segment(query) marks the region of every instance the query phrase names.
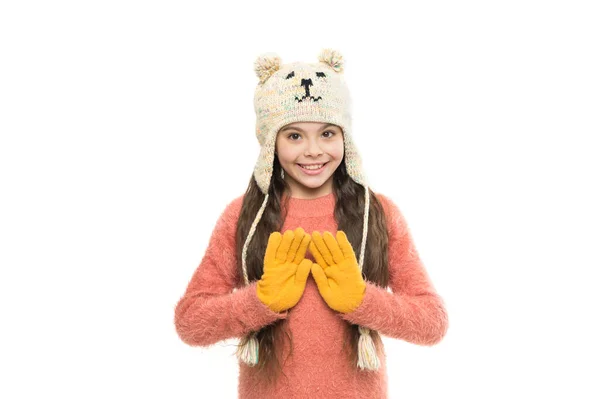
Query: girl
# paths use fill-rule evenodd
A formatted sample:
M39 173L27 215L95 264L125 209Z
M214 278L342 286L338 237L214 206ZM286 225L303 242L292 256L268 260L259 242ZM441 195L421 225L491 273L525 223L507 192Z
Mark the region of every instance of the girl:
M255 70L260 82L255 90L256 132L261 151L246 193L228 204L214 228L205 254L175 309L175 325L179 337L188 345L207 346L232 337L241 338L237 353L240 368L238 390L239 398L388 398L386 358L380 334L421 345L437 344L447 332L448 322L444 302L436 292L420 259L403 215L390 198L370 190L362 170L361 159L351 137L350 97L343 76L343 59L339 52L326 48L319 55L317 63L292 63L283 65L276 54L265 54L255 61Z

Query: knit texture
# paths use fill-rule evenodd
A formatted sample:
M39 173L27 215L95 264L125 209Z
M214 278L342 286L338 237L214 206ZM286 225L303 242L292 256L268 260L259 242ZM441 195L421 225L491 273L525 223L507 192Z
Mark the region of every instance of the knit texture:
M239 289L235 286L240 280L237 274L235 247L235 231L242 204L243 195L229 203L214 228L206 252L175 309L175 325L177 333L184 342L193 346L207 346L226 339L243 336L279 319L284 319L285 327L292 336L294 346L292 355L288 357L290 341L283 339L277 349L283 362L283 374L277 384L268 387L257 378L255 369L239 361L238 397L243 399L308 398L367 398L376 399L388 397L388 382L385 350L380 347L378 354L382 364L378 371L363 372L349 363L342 347L351 323L371 328L386 336L421 345L434 345L442 339L448 329L448 318L443 300L436 292L420 259L405 220L397 206L387 196L376 194L383 206L389 235L389 277L391 292L367 281L365 296L360 306L351 313L341 314L330 309L320 295L313 277L309 275L304 293L297 305L283 313L274 313L256 297L256 281ZM332 193L315 199L290 198L288 213L281 231L303 227L307 233L329 231L335 234L337 227L334 217L335 197ZM308 251L305 257L315 261Z

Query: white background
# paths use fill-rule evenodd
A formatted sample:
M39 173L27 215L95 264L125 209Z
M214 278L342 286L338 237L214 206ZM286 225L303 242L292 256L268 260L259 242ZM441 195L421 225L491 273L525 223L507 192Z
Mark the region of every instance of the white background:
M321 48L332 47L344 54L346 78L354 100L354 133L372 189L390 196L404 212L429 274L448 307L450 328L442 343L428 348L386 338L391 398L465 398L598 397L598 339L599 197L600 15L594 1L557 1L279 2L118 1L4 1L0 6L0 318L1 398L235 398L238 375L232 340L206 349L190 347L178 340L173 323L173 310L201 259L218 216L228 202L245 191L260 148L254 134L253 94L258 80L252 66L258 54L277 52L284 62L315 61Z

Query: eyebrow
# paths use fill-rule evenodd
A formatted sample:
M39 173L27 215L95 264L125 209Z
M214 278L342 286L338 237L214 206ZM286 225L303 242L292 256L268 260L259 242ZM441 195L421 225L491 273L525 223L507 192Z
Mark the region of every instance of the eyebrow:
M296 130L304 132L304 130L299 127L293 126L289 126L287 127L283 127L285 128L281 129L281 132L288 130ZM336 127L336 125L332 124L327 124L320 129L323 130L331 126Z

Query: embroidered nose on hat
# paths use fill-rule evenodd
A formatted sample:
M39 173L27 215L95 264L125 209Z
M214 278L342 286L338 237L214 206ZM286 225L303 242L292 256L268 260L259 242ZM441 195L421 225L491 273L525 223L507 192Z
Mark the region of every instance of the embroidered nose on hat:
M322 97L320 96L316 98L310 95L310 88L313 84L312 79L308 78L310 79L303 79L301 80L301 84L305 89L306 95L301 98L296 97L297 102L301 102L307 99L309 100L316 101L320 100ZM323 72L317 72L317 76L325 76ZM293 75L293 72L290 74Z

